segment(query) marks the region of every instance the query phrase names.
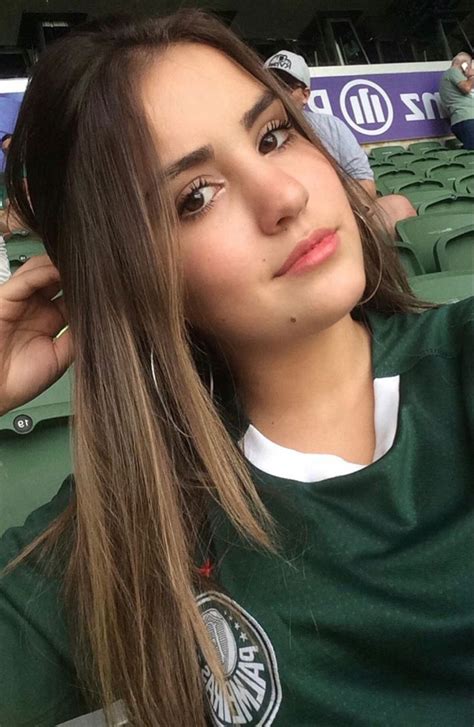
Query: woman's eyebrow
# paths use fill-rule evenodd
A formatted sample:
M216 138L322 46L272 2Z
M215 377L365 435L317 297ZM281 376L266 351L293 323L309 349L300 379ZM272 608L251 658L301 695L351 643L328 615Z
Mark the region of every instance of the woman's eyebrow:
M168 179L173 179L183 172L188 170L196 165L201 164L214 159L214 151L211 145L207 145L194 150L166 168L165 175Z
M180 159L168 166L165 170L165 177L171 180L175 178L179 175L195 166L210 161L214 159L214 151L212 145L207 145L194 150ZM246 130L250 130L258 118L277 98L274 92L270 90L266 90L249 110L245 112L240 121Z
M250 130L258 118L277 98L274 92L268 89L260 96L257 102L242 116L241 123L246 130Z

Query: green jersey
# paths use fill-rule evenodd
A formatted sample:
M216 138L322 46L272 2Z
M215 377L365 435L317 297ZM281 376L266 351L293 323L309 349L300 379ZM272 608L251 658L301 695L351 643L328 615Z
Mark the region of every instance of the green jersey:
M284 478L248 463L261 498L279 526L279 555L262 553L241 540L219 509L208 513L213 540L207 557L211 560L209 587L197 596L202 616L221 658L230 696L225 700L206 663L202 662L202 674L215 726L244 725L251 727L401 727L472 727L474 720L474 578L471 555L474 550L472 447L474 427L473 326L472 300L417 314L370 315L374 378L399 377L399 405L393 443L376 462L353 472L313 482ZM87 712L76 681L59 593L60 582L29 563L9 574L0 584L0 725L48 727ZM9 530L0 542L1 566L67 505L72 484L67 481L56 498L31 516L24 527Z
M465 94L457 87L460 82L466 81L466 77L460 69L451 67L443 74L440 85L440 97L443 104L449 113L451 126L466 120L474 119L474 95L470 94Z

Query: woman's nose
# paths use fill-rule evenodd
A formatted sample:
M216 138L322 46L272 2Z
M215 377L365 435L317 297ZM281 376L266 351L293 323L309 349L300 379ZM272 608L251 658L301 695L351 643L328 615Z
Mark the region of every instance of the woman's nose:
M259 169L254 169L248 184L247 189L252 206L255 211L257 223L264 234L272 235L282 231L306 208L308 202L309 194L305 186L292 175L275 165L267 165L263 159Z

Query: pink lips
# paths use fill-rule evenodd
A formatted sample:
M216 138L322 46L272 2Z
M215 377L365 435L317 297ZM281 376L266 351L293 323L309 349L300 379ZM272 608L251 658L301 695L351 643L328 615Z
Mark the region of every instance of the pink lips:
M298 244L275 275L275 277L279 277L289 273L291 274L300 272L309 267L312 267L321 263L329 257L337 249L339 242L339 237L334 230L324 229L316 231Z

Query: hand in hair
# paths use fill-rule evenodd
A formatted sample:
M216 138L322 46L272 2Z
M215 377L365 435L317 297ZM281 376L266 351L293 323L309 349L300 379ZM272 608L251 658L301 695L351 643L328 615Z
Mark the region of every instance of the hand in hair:
M72 342L69 330L56 337L66 324L64 307L62 299L52 300L61 289L59 273L46 255L31 258L15 273L9 281L0 287L0 415L30 400L47 388L62 375L72 360Z
M8 205L7 209L0 211L0 234L8 236L15 232L19 230L25 230L26 227L19 218L12 210L10 205Z

